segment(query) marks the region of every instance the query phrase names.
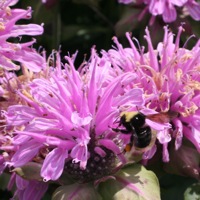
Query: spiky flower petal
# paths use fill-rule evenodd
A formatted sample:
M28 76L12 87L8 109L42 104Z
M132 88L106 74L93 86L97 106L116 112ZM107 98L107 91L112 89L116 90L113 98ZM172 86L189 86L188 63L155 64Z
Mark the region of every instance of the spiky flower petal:
M177 18L177 12L181 10L182 13L180 14L188 14L195 20L200 20L200 5L198 1L192 0L178 0L174 1L168 0L147 0L143 1L125 0L118 0L119 4L120 3L135 5L139 5L143 4L144 7L142 12L141 13L140 18L146 13L149 11L150 14L151 12L152 18L150 21L153 22L155 17L161 15L163 19L164 22L169 23L175 21Z
M43 33L43 27L39 25L35 24L20 25L15 23L22 19L30 19L32 11L31 6L26 10L14 8L9 7L14 5L19 1L7 0L9 1L3 0L0 3L0 32L0 60L1 68L8 70L19 70L20 66L13 61L17 61L22 64L26 66L33 71L40 71L41 68L44 67L44 61L43 57L38 54L31 46L35 43L35 39L29 42L24 43L20 43L20 36L27 35L32 36L39 35ZM16 38L19 42L17 43L8 42L8 38Z

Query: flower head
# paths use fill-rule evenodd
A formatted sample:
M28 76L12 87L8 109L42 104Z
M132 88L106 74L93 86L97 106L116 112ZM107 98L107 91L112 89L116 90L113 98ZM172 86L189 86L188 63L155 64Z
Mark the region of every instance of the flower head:
M157 132L157 140L163 147L163 161L169 161L168 144L174 141L174 148L175 150L179 149L184 139L190 140L196 148L199 153L200 149L200 131L199 127L200 111L200 106L199 102L200 98L200 80L199 55L200 53L199 40L191 50L184 47L179 47L180 36L182 31L184 30L183 27L179 27L179 32L174 42L174 35L165 27L165 33L163 42L159 43L156 49L153 48L150 35L147 28L145 38L148 45L148 50L145 54L143 47L139 47L139 52L131 39L131 35L127 33L126 35L130 43L131 48L123 48L115 36L113 39L117 46L117 50L112 49L107 52L103 52L104 56L111 61L113 68L120 74L131 72L138 75L134 82L137 87L144 89L145 99L145 108L140 111L148 116L148 115L152 114L152 110L163 113L176 112L176 116L171 119L169 117L170 126L164 126L164 121L161 126L148 119L146 121L147 124ZM150 159L154 154L156 150L156 145L145 155L145 159Z
M34 49L30 47L36 41L34 40L24 43L20 43L21 36L26 35L34 36L39 35L43 33L43 27L39 25L33 24L21 25L15 24L21 19L30 19L32 11L30 7L26 10L14 8L13 9L9 8L18 2L15 0L4 0L0 2L0 40L1 45L0 46L0 53L1 57L0 59L0 63L3 69L10 70L19 70L20 67L14 61L21 63L26 66L33 71L40 71L41 67L45 67L42 65L44 62L43 57L38 54ZM11 38L15 38L20 41L17 43L7 41Z
M26 88L18 88L17 93L22 103L9 106L4 115L8 126L13 127L14 131L10 144L13 150L10 160L6 162L9 167L21 167L32 161L36 161L42 164L41 169L41 176L45 181L54 180L58 180L64 171L68 176L81 182L87 182L93 180L97 180L114 172L119 165L123 166L126 162L123 152L125 147L129 142L130 136L113 131L112 127L117 127L116 120L122 110L129 108L134 108L142 106L144 102L142 89L133 87L134 81L138 76L130 72L124 73L116 77L116 73L111 66L105 59L99 57L93 48L90 60L77 72L74 67L74 56L71 58L66 56L68 63L64 65L64 69L60 68L59 55L56 68L50 68L48 76L36 78L30 81L26 84ZM2 147L3 150L7 147Z
M144 8L140 16L140 19L146 13L149 11L149 14L150 12L152 16L151 23L153 22L155 17L161 15L163 19L163 21L167 23L175 21L177 17L177 13L180 9L185 15L188 14L195 20L200 20L200 4L194 0L180 0L176 1L166 0L157 0L159 1L151 0L140 1L126 0L118 0L119 3L130 4L135 5L141 5L142 2L144 4Z

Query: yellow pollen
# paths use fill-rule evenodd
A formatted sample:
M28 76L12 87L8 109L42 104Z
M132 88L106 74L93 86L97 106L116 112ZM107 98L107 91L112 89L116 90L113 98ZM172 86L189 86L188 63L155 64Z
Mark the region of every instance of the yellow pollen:
M165 92L161 93L159 96L159 100L162 101L166 101L168 96L169 96L169 94Z
M155 83L158 90L160 90L161 89L163 85L164 77L163 78L162 74L159 73L152 70L151 72L152 72L153 79Z
M191 107L185 108L185 110L183 111L186 111L181 113L183 117L185 117L195 114L196 110L198 110L198 106L196 104L192 103Z
M3 30L5 30L5 26L3 22L0 22L0 31Z
M34 99L30 93L25 90L22 90L22 94L29 98L30 99L34 101Z
M189 54L189 52L185 54L181 57L180 63L181 61L183 63L192 58L192 56L193 55Z
M180 81L182 77L183 73L181 69L178 69L176 75L177 82L178 81Z
M196 81L194 81L188 84L191 88L196 90L200 90L200 82Z
M11 16L11 11L10 7L6 7L6 14L9 16Z

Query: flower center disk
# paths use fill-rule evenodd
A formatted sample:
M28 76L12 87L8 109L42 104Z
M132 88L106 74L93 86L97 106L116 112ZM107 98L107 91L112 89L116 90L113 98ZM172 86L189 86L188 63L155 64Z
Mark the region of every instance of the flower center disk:
M92 181L97 180L108 175L111 175L116 165L116 157L113 152L107 149L102 147L106 154L103 158L99 155L93 150L94 151L90 151L90 158L88 159L86 169L81 169L79 163L74 163L70 160L71 161L66 162L64 170L71 178L81 183L88 182Z

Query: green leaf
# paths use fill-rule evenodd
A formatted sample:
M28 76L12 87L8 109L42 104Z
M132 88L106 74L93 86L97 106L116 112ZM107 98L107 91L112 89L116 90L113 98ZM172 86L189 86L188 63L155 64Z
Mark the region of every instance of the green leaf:
M2 173L0 176L0 188L4 190L7 188L10 178L10 175L5 173Z
M193 178L180 176L171 174L165 174L160 178L161 196L162 200L183 200L184 198L184 191L191 185L197 182L197 180Z
M184 200L200 200L200 183L196 183L194 184L188 188L186 190L184 193Z
M0 176L0 195L1 195L0 199L11 199L14 193L14 191L11 191L13 192L7 190L7 188L9 184L10 178L11 178L10 174L4 173L3 172Z
M102 200L102 199L93 186L94 185L86 184L72 184L74 185L62 186L57 188L52 197L52 200L70 199L73 200Z
M153 172L146 170L143 166L134 164L123 169L118 173L115 175L116 180L111 180L111 179L103 183L100 183L99 188L99 192L103 198L105 200L109 199L110 200L132 199L137 200L159 200L160 198L160 191L159 184L157 178Z

